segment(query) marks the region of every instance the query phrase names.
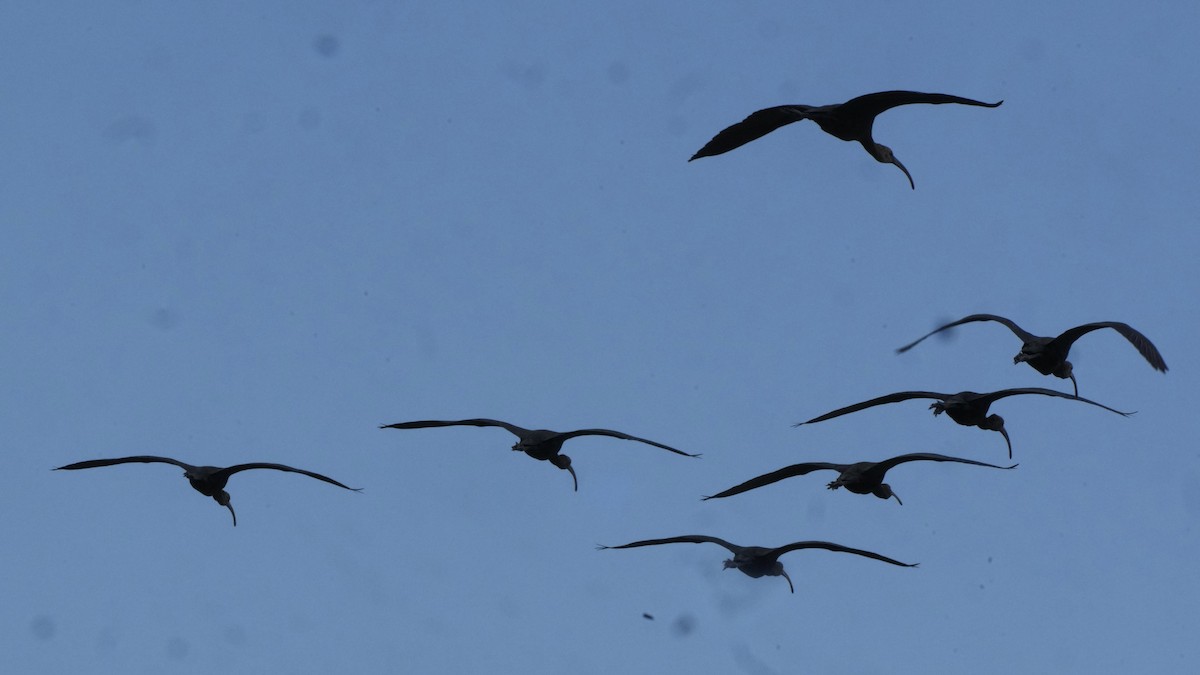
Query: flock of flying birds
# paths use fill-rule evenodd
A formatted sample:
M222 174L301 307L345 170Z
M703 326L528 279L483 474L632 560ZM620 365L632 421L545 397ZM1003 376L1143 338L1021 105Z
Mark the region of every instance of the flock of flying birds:
M1072 380L1073 394L1037 387L1005 389L988 393L965 391L952 394L924 391L896 392L846 406L793 425L813 424L880 405L916 399L930 399L934 416L944 413L957 424L998 432L1004 437L1011 460L1012 445L1002 417L988 413L992 403L1010 396L1035 394L1079 401L1124 416L1132 415L1079 396L1073 368L1067 357L1074 342L1090 332L1110 327L1129 341L1155 370L1166 373L1167 365L1149 338L1125 323L1107 321L1085 324L1067 330L1055 337L1041 337L1029 333L1007 318L990 314L973 314L942 326L895 351L902 354L934 334L971 322L997 322L1009 328L1023 343L1013 363L1027 363L1039 373ZM888 147L873 141L872 126L877 115L899 105L948 103L995 108L1003 102L988 103L951 95L905 91L887 91L860 96L843 103L823 106L785 105L760 110L722 130L688 160L727 153L790 123L807 119L841 140L859 142L876 161L897 165L915 190L912 175ZM922 461L951 462L1006 470L1016 468L932 453L911 453L876 462L865 461L848 464L813 462L794 464L751 479L703 499L726 498L789 478L823 470L838 472L837 478L826 485L831 491L843 487L850 492L903 502L884 479L889 470L904 463ZM383 425L385 429L416 429L453 426L501 427L519 439L511 448L569 472L578 491L578 480L570 457L561 452L564 442L579 436L605 436L648 444L682 456L700 457L655 441L608 429L584 429L566 432L527 429L501 420L479 418L453 421L425 420ZM779 560L783 554L800 549L821 549L858 555L899 566L916 567L880 554L824 541L800 541L777 547L740 546L708 535L686 535L597 548L622 549L673 543L713 543L728 549L734 556L724 562L725 569L736 568L751 577L783 576L794 594L794 585ZM252 469L269 469L305 475L348 490L360 491L322 474L275 463L246 463L228 467L196 466L161 456L133 456L120 458L88 460L62 466L55 470L77 470L131 463L164 463L179 466L194 489L230 510L234 527L238 522L225 486L233 474Z

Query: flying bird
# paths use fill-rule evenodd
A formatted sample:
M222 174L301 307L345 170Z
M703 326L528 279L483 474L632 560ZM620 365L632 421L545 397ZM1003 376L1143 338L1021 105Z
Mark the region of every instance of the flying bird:
M520 451L537 460L547 461L571 474L576 492L578 488L577 478L573 468L571 458L560 453L563 443L574 437L590 435L605 436L640 442L664 449L677 454L690 457L700 457L657 442L616 431L604 429L585 429L567 432L559 432L548 430L530 430L502 421L487 419L469 419L456 421L415 421L384 425L379 428L412 429L451 426L502 427L519 438L512 447L512 451Z
M856 494L872 494L882 499L894 498L902 505L901 501L889 484L883 482L886 473L895 466L906 462L919 461L954 462L1001 469L1014 469L1016 464L1007 467L971 460L930 453L911 453L876 462L867 461L850 464L839 464L824 462L814 462L795 464L751 479L715 495L704 497L704 500L728 497L771 484L790 477L801 476L819 470L833 470L839 472L838 478L826 485L832 491L842 487Z
M897 106L922 103L929 104L952 103L993 108L1000 106L1004 102L988 103L947 94L906 91L886 91L859 96L841 104L814 106L800 104L776 106L754 112L743 120L724 129L688 160L726 153L788 124L805 119L811 119L824 131L842 140L859 142L869 154L879 162L894 164L907 176L913 190L916 186L911 175L889 147L875 142L872 133L873 122L879 114Z
M1168 369L1161 355L1151 341L1141 333L1127 324L1119 322L1098 322L1085 324L1067 330L1056 337L1046 337L1036 336L1026 331L1007 318L990 314L973 314L935 329L915 341L897 349L896 353L904 353L932 335L966 323L984 321L994 321L1005 325L1024 342L1020 351L1013 359L1014 364L1025 362L1043 375L1051 375L1072 381L1075 395L1079 393L1071 362L1067 360L1070 349L1076 340L1090 332L1105 328L1112 328L1129 341L1155 370L1165 373Z
M736 568L751 577L758 578L764 576L783 576L787 581L793 594L794 585L778 559L782 555L793 550L817 548L838 552L850 553L871 558L899 566L916 568L917 564L906 564L879 554L823 541L800 541L775 548L739 546L716 537L701 535L686 535L670 538L638 541L619 546L597 546L599 550L610 549L621 549L673 543L713 543L724 547L733 553L733 558L724 561L724 569Z
M331 478L320 474L275 463L247 463L228 467L194 466L171 458L154 456L132 456L120 458L89 460L59 467L54 470L75 470L102 467L128 463L163 463L172 464L184 469L184 475L195 490L206 496L212 497L217 503L229 509L233 519L233 525L236 526L236 514L230 502L230 496L224 489L229 479L233 474L250 469L269 469L302 474L358 493L361 489L351 488Z
M819 422L879 405L921 398L937 400L929 406L936 416L944 412L954 421L961 425L996 431L1002 434L1008 446L1009 458L1012 458L1012 446L1002 418L998 415L988 415L989 406L998 399L1014 395L1033 394L1058 397L1085 402L1124 416L1131 416L1133 412L1122 412L1082 397L1044 388L1012 388L983 394L967 391L951 394L921 391L911 391L897 392L851 405L793 425L797 426Z

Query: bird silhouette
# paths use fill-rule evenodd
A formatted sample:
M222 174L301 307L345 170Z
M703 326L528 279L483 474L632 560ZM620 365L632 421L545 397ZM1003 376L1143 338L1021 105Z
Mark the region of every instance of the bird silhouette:
M911 104L940 104L951 103L996 108L1004 102L988 103L947 94L906 91L886 91L859 96L841 104L814 106L800 104L776 106L754 112L743 120L724 129L688 160L726 153L788 124L805 119L813 120L824 131L842 140L859 142L869 154L879 162L894 164L907 176L911 187L915 190L915 184L910 173L896 157L890 147L874 142L872 129L876 116L894 107Z
M1127 324L1119 322L1094 322L1068 329L1056 337L1041 337L1029 333L1007 318L990 314L973 314L935 329L915 341L897 349L896 353L904 353L929 337L940 332L966 323L984 321L994 321L1005 325L1024 342L1020 351L1013 359L1014 364L1025 362L1043 375L1051 375L1072 381L1075 395L1079 393L1071 362L1067 360L1070 349L1076 340L1090 332L1105 328L1112 328L1129 341L1155 370L1165 373L1168 369L1161 355L1151 341L1141 333Z
M638 541L619 546L597 546L598 550L613 549L621 549L673 543L713 543L724 547L733 553L733 558L724 561L724 569L736 568L751 577L758 578L764 576L783 576L787 581L793 594L795 586L778 559L782 555L793 550L817 548L838 552L850 553L905 567L917 567L919 564L906 564L876 553L822 541L801 541L774 548L752 546L746 547L736 545L719 538L705 535L686 535L670 538Z
M604 429L585 429L567 432L559 432L548 430L530 430L503 421L488 419L468 419L456 421L415 421L384 425L379 428L410 429L455 426L498 427L506 429L520 439L512 447L512 451L520 451L537 460L548 461L559 468L568 471L573 478L575 491L578 491L578 482L570 457L559 453L564 442L575 437L589 435L605 436L640 442L664 449L677 454L690 457L699 457L699 454L691 454L657 442L616 431Z
M302 474L359 493L361 489L351 488L331 478L320 474L275 463L247 463L228 467L194 466L171 458L154 456L132 456L120 458L89 460L59 467L54 470L75 470L102 467L128 463L161 463L172 464L184 469L184 475L195 490L206 496L212 497L217 503L229 509L233 519L233 525L236 526L236 514L230 502L230 496L224 489L229 479L233 474L250 469L269 469Z
M929 406L936 416L944 412L953 420L961 425L996 431L1002 434L1008 447L1009 458L1012 458L1012 446L1002 418L998 415L988 415L989 406L996 400L1014 395L1033 394L1058 397L1085 402L1124 416L1131 416L1134 412L1122 412L1091 400L1062 392L1043 388L1012 388L982 394L968 391L951 394L922 391L907 391L893 393L844 407L803 422L795 423L793 427L819 422L879 405L920 398L938 399Z
M839 477L826 485L832 491L844 486L850 492L863 495L872 494L882 499L894 498L902 505L901 501L889 484L883 482L887 471L900 464L915 461L954 462L1001 469L1014 469L1016 464L1007 467L971 460L930 453L911 453L876 462L867 461L850 464L840 464L824 462L799 463L753 478L715 495L704 497L704 500L728 497L771 484L790 477L801 476L819 470L833 470L839 472Z

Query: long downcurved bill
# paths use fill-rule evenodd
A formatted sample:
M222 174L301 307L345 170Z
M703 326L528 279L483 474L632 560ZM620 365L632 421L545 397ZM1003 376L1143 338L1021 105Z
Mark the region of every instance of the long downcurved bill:
M231 504L226 502L225 506L231 513L233 521L233 526L237 526L236 518L236 514Z
M787 570L780 569L780 574L788 581L790 591L794 594L794 587L793 583L786 571Z
M570 473L573 479L574 483L574 491L578 491L578 482L576 474L572 466L568 465L563 467Z
M915 183L911 175L904 165L893 155L890 163L892 163L898 167L906 176L910 182L911 189L915 190Z
M1011 460L1012 456L1012 450L1011 441L1005 429L1002 427L996 430L1001 433L1005 440L1008 448L1008 455Z
M1072 372L1068 377L1072 381L1074 389L1074 395L1078 398L1078 389L1077 382Z

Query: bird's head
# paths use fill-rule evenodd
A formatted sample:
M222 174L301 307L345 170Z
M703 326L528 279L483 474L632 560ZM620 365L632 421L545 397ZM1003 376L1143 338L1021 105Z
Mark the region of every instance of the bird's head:
M1004 425L1004 421L1002 417L993 413L985 419L978 426L982 429L996 431L1002 434L1006 442L1010 460L1012 457L1012 450L1011 441Z
M1004 420L1000 415L992 414L983 420L978 426L983 429L1004 432Z
M231 513L233 524L236 528L236 514L230 502L230 494L224 490L221 490L213 495L213 499L219 504L226 507Z
M576 474L572 466L571 457L562 454L558 454L551 457L549 461L559 468L568 471L573 478L575 491L578 491L578 483Z
M1078 396L1078 390L1077 383L1073 374L1073 367L1071 362L1065 360L1055 368L1052 372L1053 375L1059 378L1072 380L1074 388L1074 395Z
M915 183L911 175L904 165L896 158L893 152L889 147L882 144L876 143L873 155L880 163L891 163L898 167L906 176L910 182L910 187L915 190Z
M902 506L902 502L892 489L889 484L882 483L871 492L878 498L884 499L895 498Z
M782 563L776 560L769 571L764 574L766 576L782 576L788 582L790 591L794 594L794 586L790 577L784 568Z

